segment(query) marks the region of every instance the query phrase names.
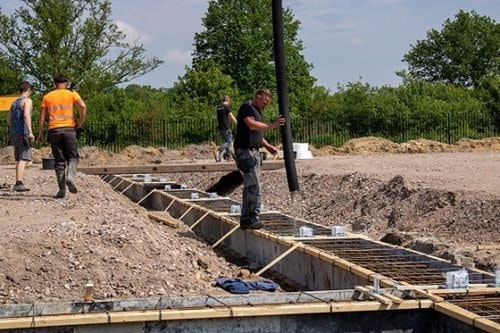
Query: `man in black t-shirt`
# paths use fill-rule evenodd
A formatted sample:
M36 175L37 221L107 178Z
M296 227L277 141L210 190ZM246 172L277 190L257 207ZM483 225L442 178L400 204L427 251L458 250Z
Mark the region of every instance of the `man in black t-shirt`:
M263 227L263 223L259 220L260 206L261 208L260 187L261 159L259 151L259 148L264 147L267 151L273 155L277 155L277 149L266 141L263 136L263 132L268 130L277 128L284 125L285 119L281 116L276 119L273 123L265 122L262 111L272 101L272 93L267 89L258 89L253 98L253 99L241 105L238 111L237 120L237 127L234 144L236 162L239 169L243 176L243 180L244 186L242 196L242 203L240 219L240 228L244 230L249 229L259 229Z
M232 156L231 145L232 145L233 137L229 124L229 118L233 123L238 124L236 119L231 111L230 100L230 96L224 95L222 104L217 107L217 114L218 128L220 133L224 140L220 147L214 152L214 155L216 162L221 162L221 154L225 161L229 161Z

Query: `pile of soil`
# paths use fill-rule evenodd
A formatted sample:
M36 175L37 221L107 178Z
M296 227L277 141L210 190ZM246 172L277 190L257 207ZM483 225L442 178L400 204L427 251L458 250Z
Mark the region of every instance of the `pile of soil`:
M146 211L112 189L97 176L77 174L79 193L59 200L52 197L57 191L54 171L41 169L38 163L51 152L46 148L34 151L34 164L26 169L25 181L31 188L31 192L17 193L12 191L15 173L12 147L0 149L0 224L0 303L39 302L82 299L85 283L94 282L96 299L146 297L178 294L223 292L213 286L217 276L235 277L240 273L240 268L224 260L185 226L173 229L149 219ZM378 138L355 139L338 148L311 149L315 159L297 161L297 172L301 189L291 201L288 192L285 170L264 172L261 178L264 207L327 226L344 225L348 230L451 259L458 253L473 257L478 267L491 271L500 264L500 251L477 251L477 245L500 244L500 137L481 140L462 140L453 145L421 140L398 144ZM212 153L215 143L176 150L132 146L117 154L92 147L80 148L82 166L168 163L183 162L203 163L213 159ZM225 174L219 173L168 174L168 178L205 191ZM229 196L241 200L241 186Z

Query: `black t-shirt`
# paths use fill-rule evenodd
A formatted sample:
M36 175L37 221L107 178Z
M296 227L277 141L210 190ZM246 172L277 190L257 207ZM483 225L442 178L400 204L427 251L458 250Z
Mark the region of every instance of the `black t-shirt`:
M231 111L230 105L222 104L217 107L217 111L218 129L221 131L225 131L229 129L229 124L228 115Z
M237 120L237 126L234 143L234 148L237 149L237 148L244 149L258 148L262 147L263 135L262 131L254 131L249 128L245 122L243 118L250 117L254 117L256 121L264 122L263 116L260 110L259 110L249 102L242 104L242 105L238 111Z

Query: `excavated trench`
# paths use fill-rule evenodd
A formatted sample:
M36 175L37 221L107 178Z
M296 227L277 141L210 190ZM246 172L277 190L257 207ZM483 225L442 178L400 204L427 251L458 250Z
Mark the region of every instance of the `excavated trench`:
M439 290L446 290L447 274L465 269L445 260L411 250L368 239L354 234L332 236L332 229L289 216L277 211L262 212L261 217L265 227L256 231L243 231L238 228L239 213L231 213L232 207L240 204L230 198L194 189L188 189L173 182L167 184L154 179L146 180L139 175L132 176L119 176L109 175L102 178L114 188L147 209L162 212L182 221L215 248L222 248L224 253L230 253L247 266L253 267L258 274L286 283L287 290L310 291L352 289L360 291L367 286L369 291L374 282L385 288L393 288L402 292L398 297L417 299L431 295L427 290L435 290L441 296L431 297L433 301L450 303L495 323L500 323L500 289L494 287L496 278L490 273L475 269L466 269L469 287L486 289L484 295L478 294L479 300L471 297L471 291L481 289L451 290L448 295ZM300 232L304 226L312 230L313 237L301 237Z
M153 219L168 225L175 221L186 224L196 235L204 239L213 249L228 260L251 270L255 275L279 282L283 292L270 294L167 297L156 299L94 301L38 305L11 305L0 309L0 329L15 332L41 331L46 332L81 332L88 333L108 331L145 332L217 332L223 331L242 332L322 332L326 330L333 332L449 332L457 333L480 332L500 332L500 290L493 275L477 269L467 269L444 260L411 250L322 226L275 211L261 212L264 229L247 231L239 229L239 213L233 208L240 204L228 197L221 197L213 193L187 188L181 183L147 175L125 175L107 174L100 177L113 188L146 209ZM464 286L449 285L449 273L464 272L469 282Z

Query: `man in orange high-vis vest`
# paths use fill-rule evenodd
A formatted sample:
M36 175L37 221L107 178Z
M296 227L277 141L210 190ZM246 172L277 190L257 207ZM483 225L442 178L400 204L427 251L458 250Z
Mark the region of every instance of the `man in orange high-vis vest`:
M42 108L39 123L38 141L42 142L45 123L48 119L48 141L50 142L55 164L55 169L59 191L58 191L55 198L64 198L66 193L66 185L71 193L78 193L75 181L75 177L79 159L76 130L81 128L86 116L86 105L78 93L67 89L68 80L64 75L58 74L54 79L55 89L43 97L42 104ZM73 108L75 103L79 110L79 114L78 121L75 121L75 117Z

